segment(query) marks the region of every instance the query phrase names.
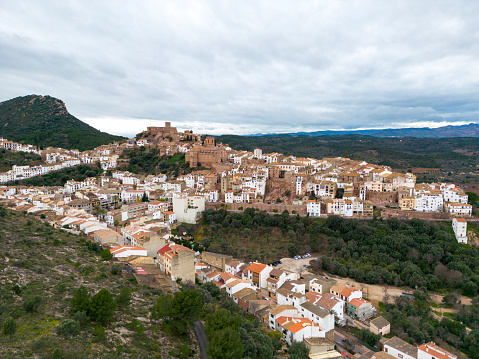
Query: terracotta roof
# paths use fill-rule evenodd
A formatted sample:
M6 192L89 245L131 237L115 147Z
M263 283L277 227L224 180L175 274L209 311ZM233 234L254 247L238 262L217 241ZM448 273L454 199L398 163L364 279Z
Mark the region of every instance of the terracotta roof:
M332 310L340 301L333 296L333 295L329 293L326 293L320 297L314 304L318 306L327 310Z
M240 261L232 260L230 261L229 261L225 264L230 266L232 267L236 267L242 263Z
M210 278L210 279L220 275L222 273L220 272L214 272L207 274L207 277Z
M372 355L371 359L396 359L396 357L392 356L392 355L385 352L377 352Z
M128 245L124 245L114 248L110 249L110 252L115 254L123 252L129 250L136 250L147 251L146 249L134 246Z
M316 327L320 327L314 323L310 320L306 319L301 319L301 320L297 322L287 329L293 333L296 333L308 326Z
M457 357L438 346L433 342L429 342L418 347L418 350L420 350L427 353L435 358L440 359L456 359Z
M171 251L171 248L169 244L166 245L160 249L158 251L159 254L164 255L166 252Z
M267 266L264 264L256 262L253 262L246 270L246 271L250 271L255 273L259 273L264 270Z
M233 275L229 273L223 272L220 274L221 277L225 282L232 279L236 279L238 278Z
M247 280L237 279L232 281L231 281L226 284L226 286L232 288L237 285L243 283L249 283L247 284L251 283Z
M186 247L181 245L175 244L174 244L170 246L172 250L176 251L177 252L185 250L191 252L195 253L194 252L194 251L189 248Z
M96 231L95 230L94 235L95 235L101 239L102 239L108 236L122 237L122 235L112 230L108 229L100 229Z
M297 308L292 305L280 305L274 308L269 311L270 313L276 316L277 315L286 310L294 310Z
M239 298L239 299L251 294L255 294L256 293L253 289L249 288L245 288L241 290L232 295L234 297Z
M360 298L354 298L356 299L352 299L349 303L359 308L361 305L365 304L370 303L370 302L364 299Z
M293 317L288 317L282 316L278 318L277 317L276 321L279 325L283 326L284 324L292 321Z

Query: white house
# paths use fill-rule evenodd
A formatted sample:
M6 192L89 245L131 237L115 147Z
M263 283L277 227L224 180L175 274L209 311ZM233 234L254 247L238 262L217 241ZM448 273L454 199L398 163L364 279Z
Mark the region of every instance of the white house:
M125 245L121 246L110 249L110 251L114 257L126 257L135 255L136 256L147 256L147 249L134 246L130 245Z
M465 219L461 218L453 218L452 223L452 227L456 237L456 239L459 243L463 243L467 244L467 222Z
M269 320L268 324L271 329L276 330L280 330L279 326L280 326L277 321L278 318L283 317L294 317L298 318L299 316L298 309L295 307L291 305L278 305L278 306L269 310L268 320Z
M200 217L205 208L205 200L204 196L190 195L177 195L173 197L173 210L175 213L177 221L186 223L195 224Z
M461 203L457 202L446 202L445 204L445 208L446 212L451 214L460 215L470 216L472 213L472 205L466 203L466 204Z
M417 359L457 359L457 356L452 354L438 346L433 342L429 342L418 347L417 355Z
M312 200L308 200L307 203L307 214L311 217L319 217L321 214L321 202Z
M225 272L228 273L229 273L235 276L239 276L239 272L241 271L241 267L245 264L243 262L239 261L231 260L225 264Z
M229 297L231 297L236 293L245 288L247 288L254 289L250 282L248 280L236 279L235 280L231 280L226 283L226 293L227 293Z
M328 311L318 306L313 304L307 301L300 305L299 311L300 315L316 323L327 332L334 330L335 320L334 314L332 314Z
M247 267L243 273L243 279L246 279L250 281L252 285L258 288L263 289L267 288L267 280L271 271L273 270L273 267L258 262L254 262L249 266Z
M393 337L385 342L383 345L383 351L389 354L398 359L418 359L418 349L414 346L397 337Z
M323 329L312 321L305 318L280 317L277 320L278 325L280 328L284 338L290 346L293 342L302 342L304 339L314 337L325 337L325 333Z

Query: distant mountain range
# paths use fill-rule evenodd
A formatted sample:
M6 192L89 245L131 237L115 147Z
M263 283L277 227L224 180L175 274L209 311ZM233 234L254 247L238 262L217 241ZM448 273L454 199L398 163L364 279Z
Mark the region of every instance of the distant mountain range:
M436 128L412 128L392 129L370 130L358 130L322 131L308 132L286 133L264 134L256 134L251 136L279 136L283 135L288 136L324 136L353 134L374 136L375 137L406 137L429 138L444 138L467 137L479 137L479 124L471 123L472 124L457 126L447 126Z
M62 147L68 149L77 149L81 151L91 149L101 145L126 139L124 137L112 135L98 130L78 119L69 113L63 101L50 96L28 95L30 96L19 97L0 103L0 136L14 141L27 143L41 147Z

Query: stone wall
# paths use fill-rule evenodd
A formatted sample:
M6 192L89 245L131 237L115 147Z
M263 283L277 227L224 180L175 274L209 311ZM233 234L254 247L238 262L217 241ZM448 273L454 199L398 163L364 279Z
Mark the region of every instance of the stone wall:
M234 204L227 203L227 209L229 210L240 211L240 207L244 209L249 208L256 208L261 211L265 211L272 214L276 213L281 214L285 209L292 215L294 210L297 212L293 214L299 214L301 216L305 216L307 212L306 205L291 205L275 204L275 205L263 203L251 203L253 204L245 203L232 203ZM220 209L223 204L221 203L212 203L208 202L206 205L206 209ZM276 208L277 212L273 212Z

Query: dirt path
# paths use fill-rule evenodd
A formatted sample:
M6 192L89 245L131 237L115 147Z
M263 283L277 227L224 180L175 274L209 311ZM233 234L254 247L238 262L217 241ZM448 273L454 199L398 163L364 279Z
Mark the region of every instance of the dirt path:
M375 305L377 305L380 300L381 302L385 301L385 296L394 297L402 295L404 293L412 294L413 290L410 288L404 288L404 289L397 287L385 285L374 285L356 282L355 280L348 278L339 278L332 276L331 277L338 281L338 284L347 284L363 290L363 295ZM443 296L436 294L430 294L431 300L437 303L442 303ZM462 304L468 305L472 305L471 299L467 297L461 296L460 299Z

